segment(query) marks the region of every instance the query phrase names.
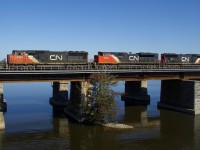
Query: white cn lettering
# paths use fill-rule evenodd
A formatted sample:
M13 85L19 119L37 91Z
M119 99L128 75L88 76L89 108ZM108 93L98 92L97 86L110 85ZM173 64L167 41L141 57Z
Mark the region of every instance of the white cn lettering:
M181 60L183 62L189 62L189 57L182 57Z
M139 56L129 56L129 60L131 61L135 61L135 60L139 61Z
M50 55L50 60L62 60L63 59L61 54L60 56L58 55Z

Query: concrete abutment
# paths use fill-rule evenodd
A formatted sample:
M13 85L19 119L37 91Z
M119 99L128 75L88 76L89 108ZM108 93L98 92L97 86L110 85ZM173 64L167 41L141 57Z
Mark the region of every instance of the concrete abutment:
M161 83L161 89L160 98L160 102L158 102L158 107L160 108L164 108L182 112L193 114L200 114L200 81L192 80L163 80Z

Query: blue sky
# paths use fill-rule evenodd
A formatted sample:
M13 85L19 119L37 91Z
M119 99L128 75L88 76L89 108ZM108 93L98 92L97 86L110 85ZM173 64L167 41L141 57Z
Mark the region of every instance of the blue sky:
M0 58L5 58L7 53L11 53L13 49L40 49L61 51L66 50L82 50L90 52L90 58L99 51L109 51L142 52L156 52L161 53L165 52L186 53L200 53L200 0L0 0Z

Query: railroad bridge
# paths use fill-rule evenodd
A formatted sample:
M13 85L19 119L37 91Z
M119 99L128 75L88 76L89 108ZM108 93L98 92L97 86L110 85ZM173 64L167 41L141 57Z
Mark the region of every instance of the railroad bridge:
M53 82L53 93L50 102L54 107L60 106L65 107L68 103L69 99L76 105L79 105L80 101L80 96L86 94L87 90L90 86L87 80L91 74L96 73L106 73L110 74L115 75L117 81L125 81L125 94L122 98L128 101L126 102L131 102L136 100L141 102L143 98L144 99L150 100L149 96L147 92L147 80L161 80L160 102L158 103L158 107L166 108L193 114L200 114L200 65L176 65L172 64L164 65L156 64L134 65L91 65L81 66L74 64L75 65L61 66L30 66L12 66L5 68L0 68L0 128L4 128L5 126L3 114L3 105L4 101L3 92L3 83L8 82ZM68 83L70 82L70 86L71 91L68 91ZM70 99L68 96L68 92L70 92ZM75 88L78 86L80 88Z

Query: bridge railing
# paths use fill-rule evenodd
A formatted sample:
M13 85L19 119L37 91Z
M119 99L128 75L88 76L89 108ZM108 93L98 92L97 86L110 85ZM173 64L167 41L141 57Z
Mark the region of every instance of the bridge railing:
M67 65L35 65L37 66L29 65L17 65L9 66L4 68L0 68L0 71L8 72L12 71L13 72L18 71L16 72L25 71L68 71L83 71L81 72L88 71L92 71L90 70L100 71L104 70L105 71L138 71L171 71L169 70L178 71L188 71L186 70L195 71L200 71L200 65L196 65L190 64L192 65L180 64L169 64L165 65L161 64L151 64L125 65L120 64L118 65L112 65L98 64L94 64L90 63L92 64L77 65L79 64Z

